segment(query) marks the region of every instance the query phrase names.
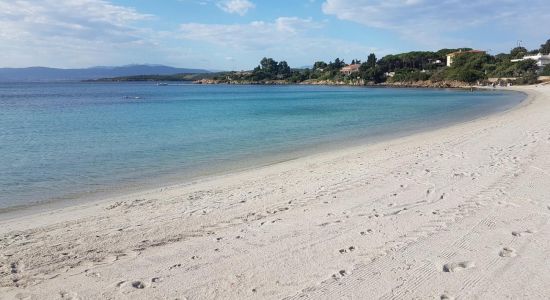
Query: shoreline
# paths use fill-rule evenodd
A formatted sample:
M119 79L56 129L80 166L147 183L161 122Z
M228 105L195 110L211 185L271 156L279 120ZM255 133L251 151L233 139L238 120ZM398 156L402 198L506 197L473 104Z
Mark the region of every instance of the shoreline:
M361 80L354 82L327 80L309 80L298 82L292 82L284 80L252 81L237 81L210 79L202 79L193 81L192 84L205 85L275 85L290 85L305 86L309 85L316 86L337 86L360 87L364 87L395 88L423 88L446 89L468 89L480 87L466 82L454 81L441 81L433 82L428 80L424 81L393 82L373 83L365 82Z
M309 80L298 82L294 82L283 80L253 81L236 81L213 79L206 78L195 80L161 80L156 79L146 80L112 80L108 79L86 80L79 82L88 83L112 83L116 84L123 83L168 83L168 85L176 85L179 83L198 85L224 85L277 86L281 85L310 86L332 86L355 87L382 88L406 88L461 89L483 89L485 87L465 82L455 81L437 81L433 82L428 80L424 81L400 81L394 82L372 83L362 81L352 82L328 80Z
M0 249L3 257L0 292L8 297L18 294L53 300L54 295L132 299L177 297L243 299L264 298L338 298L365 295L377 298L386 296L432 298L447 295L457 297L534 297L550 293L546 283L550 276L550 269L544 265L549 230L546 168L550 168L550 117L545 113L550 106L550 86L511 88L528 94L527 98L511 109L446 127L367 145L360 145L197 181L11 219L2 221Z
M466 120L454 120L393 133L389 133L371 136L359 136L344 138L328 141L302 148L275 154L273 153L265 157L253 157L254 163L245 164L234 161L226 163L225 167L214 169L204 169L192 174L171 174L156 180L152 183L143 186L143 182L126 183L123 188L113 187L106 187L101 191L73 193L66 194L65 196L32 203L0 208L0 222L37 213L45 213L54 210L106 201L113 198L118 198L152 192L175 186L187 186L200 182L213 180L220 177L229 176L294 160L305 159L310 156L328 154L346 149L365 147L413 136L419 134L440 130L451 127L472 122L492 116L508 112L522 106L529 96L524 92L511 89L496 89L485 87L476 87L476 90L489 92L496 91L518 92L524 95L524 99L514 106L504 108ZM419 87L378 85L374 86L336 85L346 87L384 88L437 89L448 89L444 87Z

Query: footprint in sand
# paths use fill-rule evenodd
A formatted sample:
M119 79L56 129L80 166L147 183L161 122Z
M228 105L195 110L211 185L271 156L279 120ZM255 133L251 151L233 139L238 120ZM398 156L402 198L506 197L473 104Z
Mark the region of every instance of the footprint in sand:
M333 280L334 279L338 279L348 275L350 274L345 270L341 270L339 271L338 272L338 273L332 275Z
M440 297L441 300L453 300L456 299L452 296L446 294L442 294Z
M125 281L121 281L117 283L116 286L116 287L120 288L127 282Z
M154 283L158 283L163 281L164 280L160 277L155 277L151 279L151 282Z
M360 234L362 235L366 235L368 232L369 234L374 232L373 231L372 229L367 229L365 233L365 231L361 231Z
M33 295L25 293L19 293L15 295L15 299L22 300L27 300L34 299L33 296Z
M340 249L339 252L341 254L343 254L354 251L355 249L355 247L353 246L348 247L350 248L344 249Z
M77 294L78 293L70 292L63 291L61 292L60 293L61 299L68 300L76 300L80 299Z
M144 289L146 287L144 283L141 281L133 281L131 284L132 287L138 289Z
M14 262L10 264L10 273L12 274L16 274L20 272L20 268L18 263Z
M499 256L504 257L513 257L517 256L516 250L512 248L506 247L499 252Z
M443 265L443 272L455 272L475 267L475 265L473 262L469 261L463 261L465 262L461 262L455 263L457 262L449 263Z
M516 237L521 237L525 235L533 234L534 232L528 229L529 230L521 231L514 231L513 230L512 235Z

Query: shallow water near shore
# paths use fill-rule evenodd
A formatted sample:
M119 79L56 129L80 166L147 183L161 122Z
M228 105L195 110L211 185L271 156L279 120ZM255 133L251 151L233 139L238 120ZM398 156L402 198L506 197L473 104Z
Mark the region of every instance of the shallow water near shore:
M483 91L312 86L261 86L189 85L159 86L149 83L0 83L0 156L3 162L0 166L0 209L57 200L69 201L122 189L131 190L189 178L288 159L323 149L333 148L356 141L367 142L386 136L395 136L469 120L513 107L526 97L522 93L505 91Z

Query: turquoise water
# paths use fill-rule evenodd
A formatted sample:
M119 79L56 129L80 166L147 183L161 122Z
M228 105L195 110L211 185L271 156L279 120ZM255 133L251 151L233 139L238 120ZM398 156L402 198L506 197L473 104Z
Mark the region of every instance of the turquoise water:
M153 84L108 83L22 83L0 85L0 208L4 208L60 199L75 199L117 189L143 187L164 181L168 178L176 180L277 159L290 158L294 155L343 142L367 141L384 136L410 132L471 119L514 106L523 99L523 94L498 91L473 92L456 90L402 89L308 86L251 86L197 85L157 86Z

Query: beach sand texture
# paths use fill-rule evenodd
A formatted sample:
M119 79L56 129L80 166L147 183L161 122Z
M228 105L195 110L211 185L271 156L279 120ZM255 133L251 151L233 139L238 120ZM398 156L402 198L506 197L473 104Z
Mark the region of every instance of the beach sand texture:
M542 299L550 297L550 119L550 86L515 87L529 94L528 99L517 108L470 122L372 145L348 148L254 169L87 204L0 220L0 299L386 299L501 299L505 298Z

